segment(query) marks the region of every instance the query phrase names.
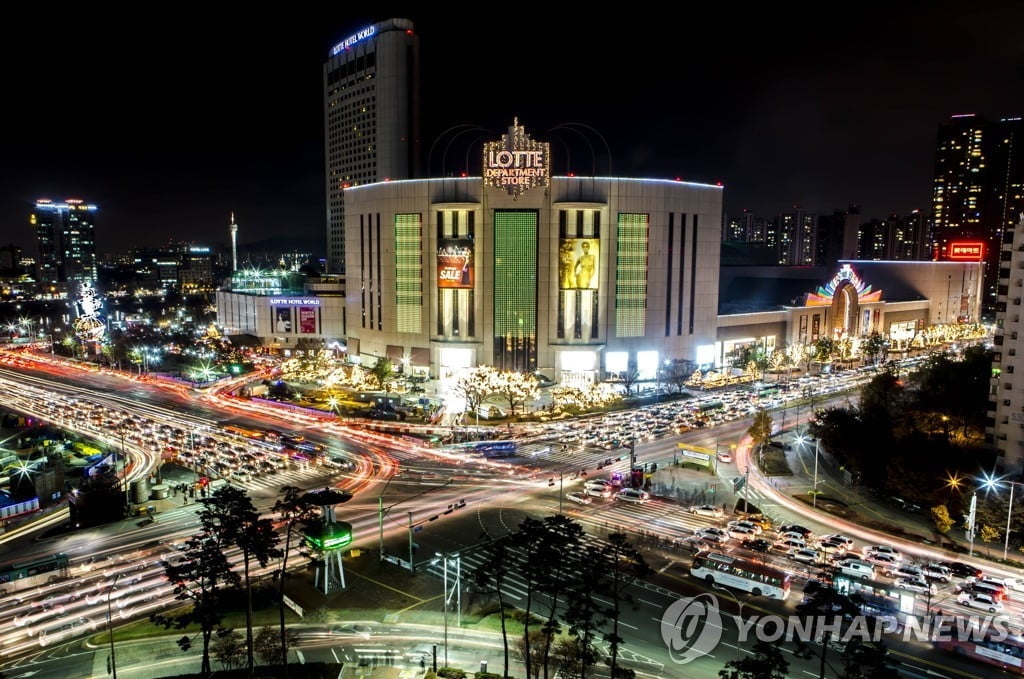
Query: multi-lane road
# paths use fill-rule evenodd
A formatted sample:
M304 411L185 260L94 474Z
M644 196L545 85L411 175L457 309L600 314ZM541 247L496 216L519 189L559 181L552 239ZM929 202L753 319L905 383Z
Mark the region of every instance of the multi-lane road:
M466 507L416 535L424 554L460 552L468 570L477 557L467 536L501 535L514 530L525 516L562 510L578 520L595 540L621 529L641 540L655 533L664 562L658 585L637 583L638 608L624 619L625 663L645 676L682 676L668 655L658 630L663 612L681 594L703 591L688 575L688 542L698 529L723 522L691 514L686 507L660 497L639 505L598 499L588 506L575 506L563 498L582 484L578 469L594 478L598 465L614 454L615 461L600 473L627 471L627 452L566 445L535 432L521 447L523 457L509 462L452 457L406 439L391 437L307 413L260 407L215 394L160 388L113 374L82 373L58 364L40 370L24 362L0 371L0 388L11 395L5 406L126 449L129 454L127 480L148 478L156 472L167 446L194 447L197 434L229 446L247 445L220 433L217 423L228 417L246 425L297 431L329 447L329 457L346 461L343 467L289 462L283 469L233 482L248 489L258 509L268 510L283 484L312 489L327 484L352 490L355 498L345 505L345 516L362 546L373 546L383 526L387 551L403 557L410 524L428 523L448 506ZM72 579L9 594L0 601L0 642L6 667L44 674L59 666L64 676L89 676L96 657L80 658L81 674L66 673L81 649L67 643L105 628L108 608L115 620L130 620L167 606L172 600L159 561L174 558L173 545L186 539L196 528L194 503L162 513L157 523L96 528L34 542L18 539L41 532L39 524L10 532L2 537L12 558L64 553L70 557ZM754 474L748 490L751 501L780 518L794 519L820 533L841 531L868 543L900 542L824 516L810 516L807 508L778 492ZM921 675L972 676L985 673L984 667L950 660L929 649L895 645L893 650L908 662L914 656ZM686 676L714 676L735 649L735 625L725 624L720 649L686 667ZM751 610L792 612L804 583L819 573L780 557L766 557L793 572L794 596L778 605L750 603ZM742 419L684 435L693 442L709 446L716 440L740 441L749 423ZM668 460L679 437L674 435L637 444L638 461ZM911 543L899 545L909 556L922 560L946 560L950 557ZM747 449L740 444L735 462L720 469L720 475L734 476L747 466ZM398 626L374 629L373 639L405 639ZM794 673L816 674L817 662L793 658ZM313 653L332 650L314 633L305 636ZM930 602L953 608L949 589ZM1021 618L1021 607L1013 602L1004 613L1008 619ZM522 592L513 577L507 594L513 602ZM346 652L369 644L356 633ZM420 569L439 576L437 566L426 561ZM172 440L176 431L193 432L189 440ZM326 637L335 640L348 637L344 631ZM50 524L67 518L54 511ZM388 507L381 522L378 501Z

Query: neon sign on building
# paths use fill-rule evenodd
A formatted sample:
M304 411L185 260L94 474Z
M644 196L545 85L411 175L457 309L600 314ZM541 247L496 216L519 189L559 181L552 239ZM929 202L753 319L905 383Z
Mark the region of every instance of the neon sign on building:
M357 43L372 37L375 33L376 29L376 25L371 25L350 36L333 47L330 51L330 56L335 56L341 52L350 48Z
M981 261L983 257L984 245L982 242L950 242L948 258L955 261Z
M851 285L857 293L858 302L862 304L880 301L881 290L873 291L870 285L866 284L854 271L850 264L845 264L825 286L818 286L816 293L810 293L807 297L806 306L828 306L832 304L835 293L845 284Z
M531 188L547 186L549 181L550 144L532 140L515 118L508 134L503 135L500 141L484 143L483 176L485 186L505 189L515 199Z

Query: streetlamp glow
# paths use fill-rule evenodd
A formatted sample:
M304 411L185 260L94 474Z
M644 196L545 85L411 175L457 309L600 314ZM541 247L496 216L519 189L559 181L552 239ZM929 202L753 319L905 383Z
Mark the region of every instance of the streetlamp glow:
M1008 550L1011 527L1012 513L1015 486L1024 484L1001 477L996 477L992 474L986 472L982 473L981 486L986 492L998 491L1005 484L1009 486L1010 490L1006 527L1005 532L1003 560L1006 561L1008 557Z

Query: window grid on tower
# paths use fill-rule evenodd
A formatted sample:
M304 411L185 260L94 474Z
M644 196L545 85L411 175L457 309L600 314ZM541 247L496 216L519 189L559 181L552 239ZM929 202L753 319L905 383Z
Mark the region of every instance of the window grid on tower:
M422 294L422 219L420 214L395 214L395 273L397 328L398 332L421 333L423 295Z
M617 337L641 337L645 334L647 278L647 263L649 215L643 214L620 213L618 217L617 234L615 305Z

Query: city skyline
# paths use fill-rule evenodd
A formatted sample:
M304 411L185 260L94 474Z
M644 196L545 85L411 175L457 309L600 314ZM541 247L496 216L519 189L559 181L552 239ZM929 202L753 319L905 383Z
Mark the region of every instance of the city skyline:
M972 112L989 118L1024 115L1024 49L1015 37L1024 9L1004 2L966 9L942 2L885 9L883 25L872 10L858 10L837 27L814 19L753 14L735 20L716 9L693 10L684 24L669 25L654 15L559 18L521 7L522 21L475 27L469 21L383 7L380 15L360 17L339 10L319 16L236 17L193 24L174 16L139 33L120 33L100 17L63 15L48 26L52 48L31 51L17 38L9 42L16 86L27 95L15 113L7 151L0 158L0 220L6 237L32 256L37 246L27 219L35 199L79 198L97 205L96 242L98 252L161 244L171 238L228 244L230 213L237 215L239 246L280 234L325 241L322 72L330 47L367 25L392 17L411 18L421 39L424 107L421 152L430 176L460 172L485 140L501 137L515 116L536 139L551 141L555 171L630 177L673 178L724 185L726 213L745 209L770 217L796 204L822 215L857 203L865 219L930 209L937 127L952 115ZM65 49L78 35L90 37L86 48ZM52 91L61 82L72 84L63 99Z

